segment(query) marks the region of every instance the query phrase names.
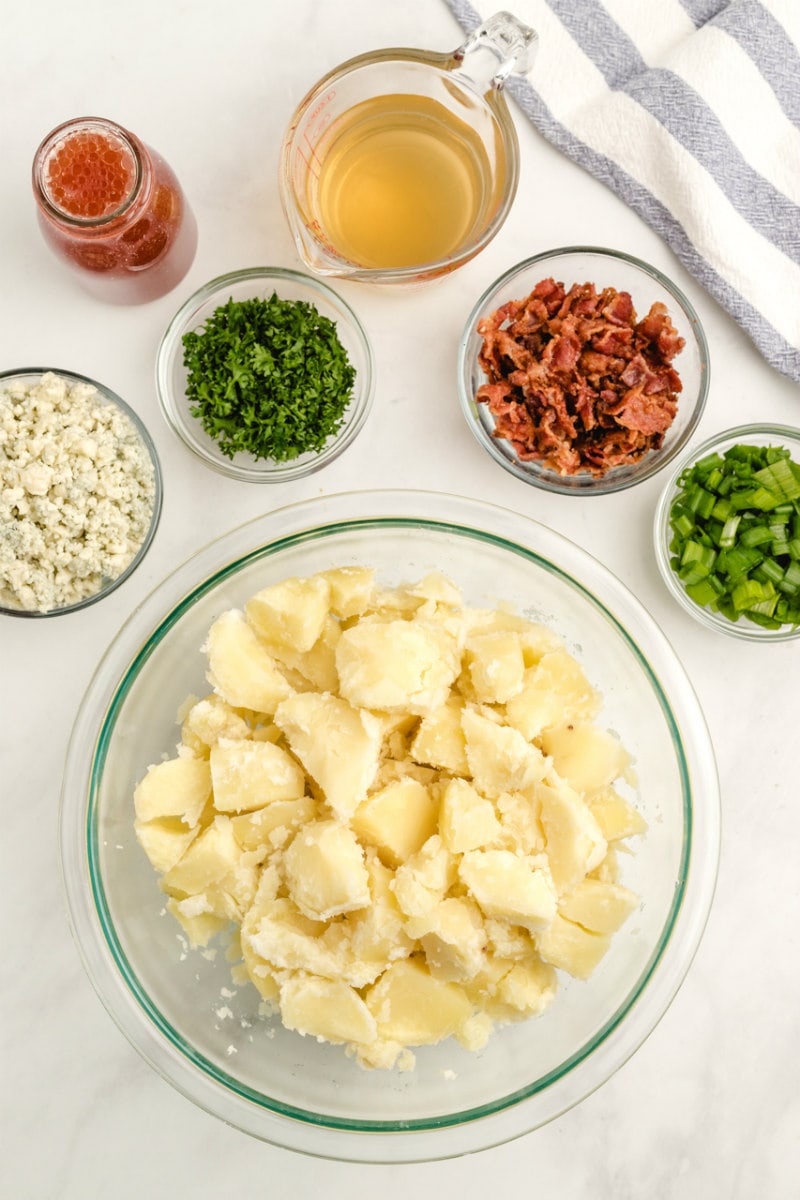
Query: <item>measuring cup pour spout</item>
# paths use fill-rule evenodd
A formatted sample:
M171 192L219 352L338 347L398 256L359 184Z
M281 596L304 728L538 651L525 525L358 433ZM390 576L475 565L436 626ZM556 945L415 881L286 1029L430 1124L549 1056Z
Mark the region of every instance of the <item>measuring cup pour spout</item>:
M501 89L511 74L525 75L531 70L538 43L538 34L508 12L502 11L495 14L476 28L468 38L453 54L453 59L458 65L454 72L464 84L469 84L483 95L491 89Z

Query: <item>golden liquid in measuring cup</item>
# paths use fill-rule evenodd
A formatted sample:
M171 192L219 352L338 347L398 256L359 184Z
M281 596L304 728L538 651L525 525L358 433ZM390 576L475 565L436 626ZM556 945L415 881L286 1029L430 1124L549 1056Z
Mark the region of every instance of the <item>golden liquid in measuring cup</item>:
M389 95L364 101L344 113L325 136L319 167L317 211L327 239L339 254L356 264L370 269L415 267L447 259L488 222L498 186L481 137L437 100L415 95Z

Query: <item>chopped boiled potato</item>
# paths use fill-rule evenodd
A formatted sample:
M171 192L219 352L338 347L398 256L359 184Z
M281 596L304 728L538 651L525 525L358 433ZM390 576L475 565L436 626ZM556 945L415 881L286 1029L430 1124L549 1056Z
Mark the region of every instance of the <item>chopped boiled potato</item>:
M416 761L456 775L466 775L469 769L466 753L466 743L461 723L462 705L458 700L451 697L445 703L426 714L420 722L410 747L410 752Z
M336 691L338 687L338 677L335 658L335 648L341 633L341 626L335 618L329 615L324 620L321 633L311 648L306 651L299 651L284 643L269 641L262 636L265 646L274 659L282 666L288 681L298 690Z
M421 943L428 969L434 978L447 981L460 981L474 977L484 964L486 937L481 912L475 902L465 897L447 897L426 914L409 919L405 926L407 934Z
M245 850L256 850L263 847L272 849L283 844L296 829L314 819L318 814L318 806L313 797L305 796L291 800L274 800L263 808L231 817L231 824L237 843Z
M279 705L275 713L275 722L282 730L292 751L321 789L327 802L338 817L345 819L351 816L365 797L377 771L382 738L380 723L372 714L353 707L345 700L327 693L302 693L293 696Z
M465 650L465 661L469 674L474 696L481 704L505 703L522 689L525 673L525 667L519 635L509 631L493 631L475 634L467 639Z
M464 853L458 868L459 877L487 916L499 918L531 930L545 929L555 916L557 905L556 894L548 871L536 860L505 850L476 850Z
M377 982L366 993L366 1002L377 1023L379 1036L406 1045L434 1044L455 1033L472 1014L472 1006L465 992L456 984L435 979L420 960L410 958L391 964Z
M593 718L600 709L600 697L591 685L577 660L562 646L544 654L538 662L532 676L539 687L557 694L562 700L565 718Z
M638 906L640 901L638 895L629 889L617 884L585 877L567 896L562 897L559 903L559 911L561 915L593 932L610 934L616 932Z
M535 677L535 669L529 673L521 689L507 701L505 708L505 717L508 724L520 732L524 738L530 741L536 738L547 728L562 723L565 717L563 698L556 692L539 684Z
M211 778L209 765L206 760L183 755L151 766L134 791L134 804L137 821L144 822L166 817L180 817L189 828L196 826L211 794Z
M527 854L539 854L545 851L545 836L541 821L541 804L538 797L538 785L526 792L506 792L497 798L496 807L500 822L500 836L497 840L503 848L512 848Z
M591 791L609 784L619 777L630 763L630 758L616 737L588 722L574 722L552 728L542 733L540 740L543 752L551 757L556 771L579 792Z
M300 653L309 651L321 636L330 605L330 585L322 575L305 578L291 578L263 589L246 602L245 611L248 622L267 642L282 644Z
M242 707L272 715L280 702L292 693L292 688L263 644L240 612L232 610L220 615L210 629L206 645L209 667L208 678L215 692L234 707Z
M206 947L213 937L230 924L224 917L220 917L210 912L198 912L186 911L187 902L171 897L166 901L166 908L175 918L183 929L192 946L201 947Z
M438 572L397 588L378 587L373 570L353 564L272 584L213 622L205 645L212 694L187 698L179 712L181 745L177 757L151 767L134 790L135 834L159 876L168 909L194 947L228 930L227 958L236 984L253 985L262 1002L279 1013L285 1027L327 1043L342 1044L363 1068L411 1070L412 1048L452 1037L469 1052L483 1048L495 1027L536 1016L554 1001L560 972L587 979L640 899L622 883L628 838L646 829L640 814L611 785L621 776L633 787L628 757L619 741L594 722L600 701L577 660L547 627L505 610L468 608L454 584Z
M647 828L647 823L637 810L611 787L605 787L586 796L586 801L606 840L610 842L624 839L628 837L643 834Z
M233 708L220 696L211 694L193 704L183 719L181 731L182 742L198 757L207 757L211 748L220 740L249 739L252 735L251 727L240 711Z
M136 837L154 869L161 873L168 871L177 863L199 832L199 826L189 828L180 817L166 817L147 821L135 820L134 827Z
M555 997L557 989L557 977L554 969L537 956L522 962L515 963L508 972L504 974L497 985L496 994L497 1001L513 1012L515 1016L522 1017L537 1015L550 1005Z
M341 981L311 976L293 976L280 984L280 1003L282 1019L287 1028L333 1043L369 1043L377 1038L377 1026L374 1017L357 991Z
M537 795L540 802L541 823L545 836L545 846L552 876L559 893L572 890L580 880L600 863L606 854L607 844L594 817L579 795L568 784L551 776L552 783L539 785Z
M305 775L296 760L280 747L270 742L236 741L222 740L212 747L210 754L210 765L215 807L218 811L237 813L264 807L274 801L296 799L304 795L305 787Z
M325 921L336 915L365 907L370 903L369 880L364 861L364 852L354 832L345 826L333 821L316 821L298 832L285 852L284 861L287 883L291 897L306 916Z
M462 726L466 741L466 753L472 779L479 792L489 796L496 796L507 791L525 789L544 777L551 765L539 748L528 743L517 730L497 723L487 716L473 709L465 709L462 715Z
M439 831L445 846L455 854L490 845L502 837L502 829L492 802L484 797L465 779L449 779L443 788L439 821Z
M405 933L405 915L400 908L391 886L394 875L393 871L380 862L374 851L367 851L366 860L371 899L369 906L350 914L345 918L348 928L351 948L354 958L363 963L377 964L373 977L377 977L389 962L410 955L415 947L415 941Z
M460 668L456 641L436 624L401 620L390 621L357 624L343 631L336 648L336 663L339 675L341 695L354 705L385 711L400 711L424 714L442 705Z
M415 854L437 830L438 805L428 788L413 778L406 778L387 785L367 797L356 810L351 819L351 828L362 842L376 847L382 858L392 866L397 866Z
M319 573L329 586L329 602L331 612L340 619L347 619L359 616L371 605L375 592L375 579L373 569L361 566L350 566L327 570Z
M188 848L179 862L163 875L161 882L164 890L171 894L196 894L205 892L207 888L228 876L238 864L243 852L234 837L230 819L225 816L217 816L211 825L201 832Z
M457 862L438 835L433 835L420 850L396 870L391 886L400 908L407 916L417 916L428 912L442 900L457 878Z
M545 961L579 979L587 979L610 947L610 935L590 932L577 924L557 914L549 926L535 935L535 942L540 955Z

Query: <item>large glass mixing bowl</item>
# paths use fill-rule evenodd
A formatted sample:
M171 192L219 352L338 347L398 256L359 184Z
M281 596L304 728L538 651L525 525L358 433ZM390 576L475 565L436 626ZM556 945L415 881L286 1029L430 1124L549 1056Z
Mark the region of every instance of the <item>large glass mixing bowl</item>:
M515 513L469 499L411 491L346 492L293 505L247 523L201 550L169 576L128 619L97 669L78 714L66 761L61 812L62 869L74 933L94 986L124 1034L153 1067L190 1099L227 1122L271 1143L329 1158L383 1162L446 1158L504 1142L542 1125L579 1101L607 1079L641 1044L667 1008L685 976L701 937L713 895L719 846L718 787L713 753L697 699L670 645L636 599L598 562L559 535ZM253 987L232 988L226 955L189 951L164 906L157 878L134 837L132 792L148 765L175 751L177 710L188 694L208 691L200 649L213 618L271 582L344 564L370 564L388 586L441 570L461 587L467 603L484 606L505 602L560 632L604 697L603 724L618 732L635 759L640 808L650 828L626 863L622 881L642 896L641 908L614 937L610 951L588 981L563 980L555 1002L542 1016L497 1030L484 1050L472 1054L451 1041L419 1049L414 1072L364 1071L338 1047L300 1036L259 1015L259 997Z

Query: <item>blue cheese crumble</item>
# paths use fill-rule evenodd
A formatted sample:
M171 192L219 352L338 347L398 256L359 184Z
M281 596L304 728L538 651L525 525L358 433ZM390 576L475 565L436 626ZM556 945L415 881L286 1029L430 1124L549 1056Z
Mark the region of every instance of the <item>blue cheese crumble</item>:
M37 381L13 380L0 388L0 606L43 613L87 600L127 568L148 534L155 502L156 486L153 462L133 422L114 403L106 403L92 384L69 381L48 371Z

